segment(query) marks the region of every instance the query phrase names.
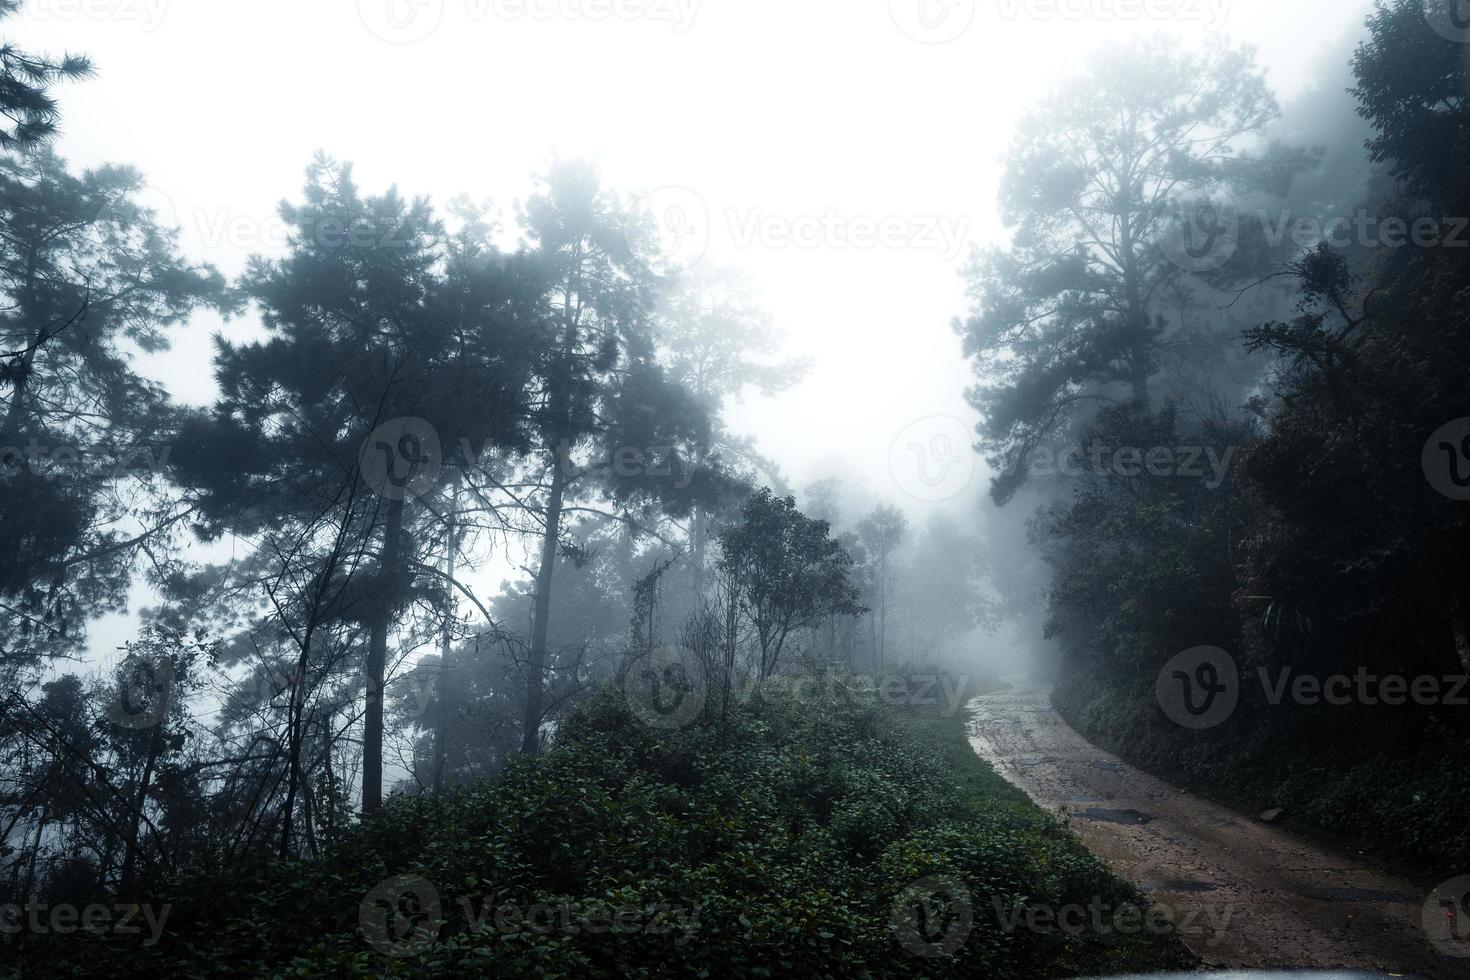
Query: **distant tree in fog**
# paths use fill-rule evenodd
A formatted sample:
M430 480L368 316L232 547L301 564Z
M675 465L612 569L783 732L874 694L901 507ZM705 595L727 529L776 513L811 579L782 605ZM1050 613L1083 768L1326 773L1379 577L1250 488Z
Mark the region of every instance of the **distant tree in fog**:
M737 273L700 264L682 274L661 305L657 318L658 340L670 379L684 388L701 405L709 422L710 443L700 448L702 461L719 460L721 466L754 482L762 472L774 468L755 451L754 441L731 433L723 423L724 410L731 401L739 402L750 388L770 397L798 384L809 366L802 360L776 360L781 335L759 303L753 283ZM716 520L711 509L734 509L746 488L732 482L724 495L712 496L705 504L695 503L690 514L688 537L691 594L697 598L703 594L708 562L708 546Z
M749 621L758 646L758 678L765 679L777 669L789 637L831 615L857 615L865 611L848 576L853 560L830 535L828 523L806 517L796 507L794 497L777 497L767 487L745 499L738 522L722 530L720 569L729 579L741 614Z
M866 576L873 613L873 653L878 665L885 663L887 648L887 631L889 614L894 604L897 590L897 552L904 539L907 528L907 520L897 508L888 504L880 504L857 524L857 534L867 555Z
M562 537L566 515L601 501L627 522L669 513L686 517L699 496L724 489L716 467L696 458L711 436L706 408L659 363L654 317L660 283L649 266L637 220L601 182L595 168L583 163L558 162L523 210L529 246L546 272L545 354L533 368L531 423L536 438L528 464L536 491L540 536L531 631L527 653L522 748L528 755L539 751L546 704L544 693L553 584L557 563L569 544Z
M991 494L1003 504L1025 480L1032 453L1090 404L1128 399L1147 402L1166 324L1160 314L1166 302L1178 300L1188 271L1217 277L1243 273L1243 263L1226 269L1190 265L1195 252L1174 253L1171 234L1187 249L1209 245L1186 237L1197 232L1215 236L1224 221L1207 198L1214 191L1283 193L1314 154L1274 145L1256 156L1243 148L1279 112L1250 51L1214 44L1198 55L1161 36L1103 50L1023 119L1008 156L1000 194L1001 216L1015 229L1011 249L978 252L968 269L972 311L958 328L980 379L969 398L984 417L978 435L997 472Z

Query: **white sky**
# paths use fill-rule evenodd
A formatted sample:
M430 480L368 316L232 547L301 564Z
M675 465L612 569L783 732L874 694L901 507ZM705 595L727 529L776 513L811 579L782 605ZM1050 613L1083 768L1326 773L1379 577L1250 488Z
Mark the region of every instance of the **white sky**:
M889 468L890 447L905 428L932 415L953 417L960 437L973 420L961 394L970 377L948 322L965 309L959 242L908 241L938 222L968 243L1002 240L993 211L999 157L1029 94L1107 38L1162 29L1202 39L1213 27L1256 47L1283 99L1303 87L1316 54L1362 18L1360 4L1333 0L33 0L0 30L26 49L86 52L98 65L98 79L63 87L63 153L77 166L112 161L140 166L155 189L152 202L174 211L190 254L235 274L251 251L270 250L276 201L299 192L304 167L318 148L355 163L364 190L377 193L389 184L445 202L459 192L497 201L508 216L552 154L597 157L610 184L631 191L687 187L675 200L708 213L708 257L746 270L758 283L793 352L815 355L816 367L803 386L773 401L752 399L733 416L799 487L838 462L875 492L924 514ZM219 324L203 317L149 373L166 377L179 398L203 404L212 397L208 336ZM767 234L741 241L754 217L784 229L833 216L838 232L820 232L818 247L787 244ZM854 243L854 222L898 220L904 243ZM980 471L949 485L951 507L970 506L984 494ZM919 446L948 431L931 422L917 430Z

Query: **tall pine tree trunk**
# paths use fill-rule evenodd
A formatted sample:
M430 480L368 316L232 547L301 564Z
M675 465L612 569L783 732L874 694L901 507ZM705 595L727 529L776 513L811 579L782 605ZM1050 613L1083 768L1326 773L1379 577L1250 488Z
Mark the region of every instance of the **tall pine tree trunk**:
M722 744L728 720L730 698L733 682L733 674L736 658L738 635L738 593L732 580L727 584L725 599L723 645L724 649L723 668L721 682L721 734Z
M888 603L887 568L887 561L886 556L880 565L879 580L879 593L877 651L878 663L880 667L886 664L886 619Z
M1148 405L1150 397L1149 390L1149 373L1147 365L1148 354L1145 345L1139 345L1134 351L1130 383L1134 399L1144 405Z
M707 544L708 536L706 532L705 519L702 509L696 504L691 511L691 522L690 527L693 604L696 608L703 598L705 587L705 572Z
M433 774L433 787L436 791L442 788L447 761L447 745L450 734L448 703L452 686L453 627L456 612L455 571L457 557L458 531L456 520L459 490L459 478L452 483L448 522L445 569L446 579L446 604L444 628L441 643L441 659L437 688L438 715L435 739L435 756Z
M33 362L35 350L31 349L26 352L19 364L14 367L11 382L13 386L6 412L4 427L0 434L18 443L21 437L20 424L22 409Z
M388 633L396 604L396 596L385 596L372 625L366 669L366 699L363 740L363 774L362 813L375 814L380 808L382 799L382 758L384 699L384 683ZM404 500L391 498L388 503L379 573L385 586L397 575L402 549L402 528Z
M526 696L523 713L522 753L535 755L540 749L540 728L542 717L552 581L556 559L560 520L566 486L566 468L571 465L568 453L565 459L558 449L554 457L552 480L546 513L545 529L535 587L531 639L526 674Z
M132 884L134 875L148 794L157 761L163 749L162 727L164 723L162 719L151 729L147 759L134 799L133 812L130 816L128 833L125 843L123 863L121 871L120 886L125 890Z
M5 417L4 427L0 434L19 443L21 435L19 428L25 397L37 354L47 338L46 328L42 325L17 362L10 366L12 390ZM36 308L37 294L35 255L32 251L31 260L27 262L24 310L29 317ZM74 320L87 310L84 303Z

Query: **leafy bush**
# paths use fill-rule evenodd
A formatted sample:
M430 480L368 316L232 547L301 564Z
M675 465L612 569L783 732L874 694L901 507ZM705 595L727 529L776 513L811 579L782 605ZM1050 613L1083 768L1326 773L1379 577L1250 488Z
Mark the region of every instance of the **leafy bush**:
M1028 905L1141 903L1133 888L1109 875L1066 830L1001 783L965 746L961 719L907 719L856 687L828 684L819 695L768 694L736 705L725 728L706 723L668 732L643 726L618 694L605 691L567 720L556 747L541 757L517 760L495 779L442 797L397 797L317 860L191 877L147 901L172 908L159 943L116 934L31 937L8 952L16 976L588 976L1037 977L1187 963L1173 939L1004 929L997 911ZM950 956L917 957L898 940L895 903L919 881L943 875L967 888L974 922ZM433 886L410 903L390 894L393 913L364 897L385 893L379 883L409 874L388 892ZM617 922L621 913L630 928L592 930L587 924Z

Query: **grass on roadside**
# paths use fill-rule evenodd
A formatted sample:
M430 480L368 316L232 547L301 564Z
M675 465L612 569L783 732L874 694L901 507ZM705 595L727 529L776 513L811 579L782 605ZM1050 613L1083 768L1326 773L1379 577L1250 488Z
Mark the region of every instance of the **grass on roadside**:
M494 779L442 796L395 795L377 817L352 828L317 859L278 863L267 860L192 874L141 900L172 911L156 944L114 934L33 937L0 953L0 976L419 977L988 977L1027 980L1140 972L1185 966L1193 962L1172 936L1037 926L1021 913L1028 909L1142 906L1137 890L1110 873L1064 826L1032 805L969 750L960 714L913 714L883 703L877 692L839 678L808 698L777 688L734 704L725 723L709 716L680 728L646 725L615 687L604 691L569 716L552 751L517 761Z

